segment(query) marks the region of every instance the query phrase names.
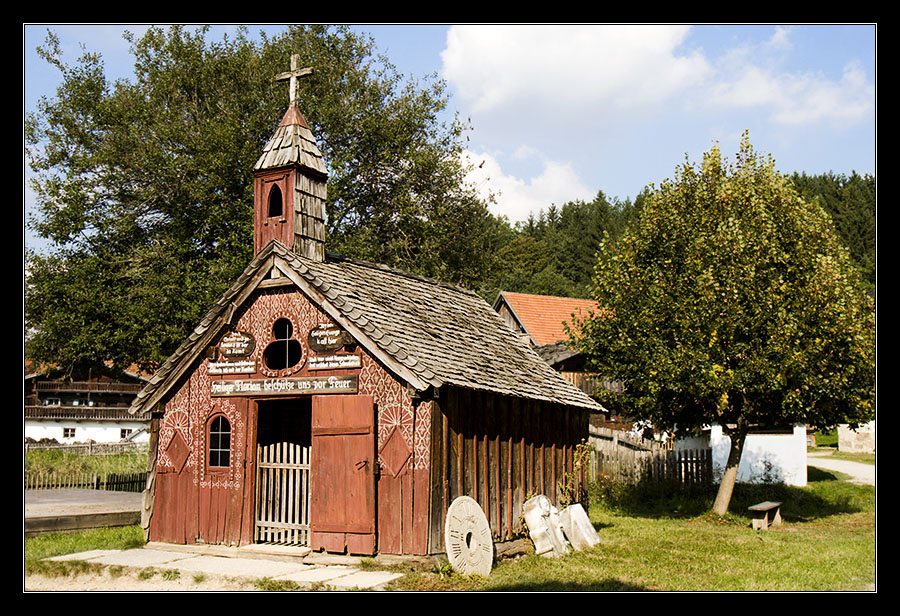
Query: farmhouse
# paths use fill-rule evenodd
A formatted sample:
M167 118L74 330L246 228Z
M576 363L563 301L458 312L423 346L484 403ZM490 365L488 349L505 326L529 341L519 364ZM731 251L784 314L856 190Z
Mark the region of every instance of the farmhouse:
M743 483L783 483L787 485L803 487L807 485L807 428L804 423L778 429L760 430L752 430L748 435L745 442L738 471L737 481ZM677 440L674 447L680 450L710 448L713 456L713 471L714 481L720 481L727 463L730 447L730 437L724 433L721 425L713 425L705 429L698 436Z
M598 311L598 305L595 300L500 291L492 306L510 329L519 335L521 340L529 344L542 359L568 381L589 395L593 395L602 389L621 392L623 388L622 383L603 378L587 369L587 359L581 352L571 349L568 343L569 337L566 327L573 327L576 318L583 319ZM605 421L610 419L610 409L603 409L604 416L594 414L593 421Z
M447 509L458 496L471 496L486 514L494 542L512 539L522 531L523 504L529 495L541 493L558 503L573 468L575 447L587 438L588 414L600 408L591 398L559 376L513 333L490 306L470 291L382 266L325 252L326 171L314 137L294 100L295 78L307 71L291 65L291 104L254 168L254 257L246 269L134 400L132 413L152 413L150 468L143 520L150 541L221 544L278 543L337 553L426 555L445 552L444 525Z
M147 382L147 378L134 371L115 376L103 365L72 378L60 379L42 369L29 370L27 365L24 377L24 436L27 441L55 441L62 444L93 442L102 443L117 443L124 440L146 442L149 416L130 414L129 406L136 395Z
M585 318L592 312L596 312L598 308L597 302L593 300L530 294L501 291L495 300L493 306L510 328L517 332L530 344L538 348L547 345L554 345L567 341L568 337L564 324L573 325L573 317Z

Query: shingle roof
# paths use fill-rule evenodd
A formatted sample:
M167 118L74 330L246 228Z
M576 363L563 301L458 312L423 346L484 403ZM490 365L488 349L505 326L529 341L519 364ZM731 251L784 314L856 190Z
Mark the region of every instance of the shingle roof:
M496 312L475 293L458 287L386 267L329 254L324 263L301 258L274 240L262 250L191 335L162 367L132 405L133 412L154 406L217 334L228 324L233 314L272 267L276 267L334 320L354 335L361 346L381 359L404 380L418 389L451 385L597 410L601 408L595 401L561 377L507 327Z
M551 366L555 366L564 361L580 355L578 351L573 350L568 347L565 342L554 342L534 347L535 352L547 363Z
M275 168L296 164L324 175L328 173L322 159L322 154L316 144L315 138L308 126L304 117L296 106L291 106L285 114L276 131L264 148L260 157L254 166L255 170Z
M589 312L597 310L597 302L590 300L507 292L501 292L494 304L495 310L504 301L527 334L531 335L535 345L542 345L569 340L562 323L566 322L571 325L573 313L582 318L587 317Z

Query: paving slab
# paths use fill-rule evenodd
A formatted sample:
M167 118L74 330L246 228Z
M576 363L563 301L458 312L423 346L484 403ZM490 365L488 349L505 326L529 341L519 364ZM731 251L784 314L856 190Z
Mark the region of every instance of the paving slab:
M48 560L82 560L105 565L131 567L137 569L148 567L159 567L193 573L249 579L270 578L304 584L325 583L336 589L365 589L377 587L397 578L402 574L380 571L361 571L355 567L344 565L309 564L279 560L269 560L261 558L244 558L191 553L183 551L168 551L155 548L136 548L127 550L95 550L55 557Z
M94 550L51 557L46 558L46 560L57 561L90 561L97 558L113 554L118 554L121 550L101 550Z
M329 582L336 579L356 573L358 570L354 568L345 566L312 566L308 569L303 571L294 572L278 577L282 580L292 581L301 584L308 583Z
M119 565L139 568L168 565L191 557L191 555L177 552L167 552L156 550L147 550L140 548L126 550L98 550L67 555L63 557L56 557L51 560L82 560L107 565Z
M340 589L350 589L354 588L365 589L377 587L402 576L401 574L381 571L360 571L355 573L337 578L329 584Z
M172 567L184 571L236 577L263 578L263 577L278 578L309 569L312 566L295 563L257 559L229 558L202 555L192 557L173 563Z

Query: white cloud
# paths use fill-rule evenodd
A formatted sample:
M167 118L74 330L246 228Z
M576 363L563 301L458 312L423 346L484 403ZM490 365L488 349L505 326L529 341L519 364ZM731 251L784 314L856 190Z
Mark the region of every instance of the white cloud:
M758 108L769 112L772 122L782 125L812 125L826 122L851 123L869 116L874 110L874 86L857 64L848 65L840 79L832 79L820 73L791 71L780 67L793 51L795 27L775 27L770 38L755 44L731 48L713 61L697 51L685 50L681 47L691 27L679 25L471 25L450 27L442 56L444 77L455 87L458 98L475 113L542 106L545 119L563 117L572 107L583 106L597 118L646 105L678 99L680 105L699 100L721 110ZM592 117L587 115L579 120L583 127Z
M442 54L444 77L455 86L461 99L472 105L474 112L495 109L515 101L527 100L563 104L603 104L621 107L638 103L656 103L703 80L709 69L706 59L696 54L678 56L676 50L690 30L685 26L636 25L628 26L581 25L537 26L533 25L487 26L453 26L448 32L446 48Z
M496 200L490 208L495 215L505 216L513 223L527 219L530 214L547 209L552 203L560 206L568 201L593 199L597 191L587 187L570 165L556 161L542 161L542 171L537 176L524 180L505 174L496 158L488 154L467 152L468 162L474 162L475 168L467 179L476 187L484 198L492 192Z
M790 50L793 46L789 39L789 35L793 28L788 26L776 26L773 36L767 41L766 45L774 49L783 50Z
M518 222L530 213L575 199L591 199L601 186L609 194L634 194L646 180L648 165L670 151L683 152L698 131L717 141L748 128L795 136L799 134L784 127L801 127L804 136L812 126L823 131L870 121L874 111L874 78L859 64L847 64L841 76L831 75L832 61L818 52L819 39L800 27L740 29L653 25L615 26L591 25L531 26L451 26L442 55L443 75L453 91L453 102L471 118L479 144L472 149L493 153L481 156L480 184L502 194L494 211ZM578 171L597 176L580 178L569 161L579 161ZM736 40L756 41L749 44L734 44Z
M684 26L627 26L577 25L545 26L518 25L508 26L451 26L442 56L443 76L454 89L454 101L471 114L479 137L478 126L490 125L492 147L504 150L504 156L480 154L474 164L484 163L472 180L483 190L499 194L492 211L515 222L527 219L529 214L577 199L593 200L599 186L588 187L569 162L576 155L573 151L591 125L617 123L624 110L659 104L703 82L711 68L699 54L678 55L677 50L690 30ZM522 143L526 136L534 137L528 144Z
M711 92L710 102L714 105L727 108L756 107L769 109L772 122L783 125L812 125L824 123L853 124L869 116L874 110L874 86L868 81L864 71L856 63L846 66L840 81L830 80L820 74L813 73L805 74L778 73L752 65L745 65L734 80L718 84Z
M777 28L772 37L759 45L733 48L718 63L716 83L711 86L707 100L710 105L726 110L756 108L768 111L771 121L781 126L807 126L825 124L852 124L869 117L874 110L874 85L868 81L865 71L858 63L852 62L845 66L841 78L836 81L817 71L793 72L779 68L794 48L789 38L792 28Z

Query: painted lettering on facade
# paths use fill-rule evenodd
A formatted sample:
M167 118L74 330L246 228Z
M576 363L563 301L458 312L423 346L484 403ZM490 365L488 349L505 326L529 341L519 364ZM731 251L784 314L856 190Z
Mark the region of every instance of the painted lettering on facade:
M209 362L208 371L210 375L241 374L251 374L256 372L256 360L246 360L244 361L235 361Z
M217 380L210 383L210 395L216 397L227 396L260 395L283 395L343 393L357 393L358 387L358 381L356 376L329 376L325 377L308 377L234 380Z
M330 324L321 324L310 330L307 341L310 348L318 353L335 351L347 344L352 343L352 339L346 332L336 325Z
M244 358L249 356L255 348L255 340L253 336L247 333L239 331L233 331L224 335L218 346L219 352L226 358Z
M361 356L358 354L348 354L344 355L310 356L308 366L310 370L343 369L353 369L361 367Z

